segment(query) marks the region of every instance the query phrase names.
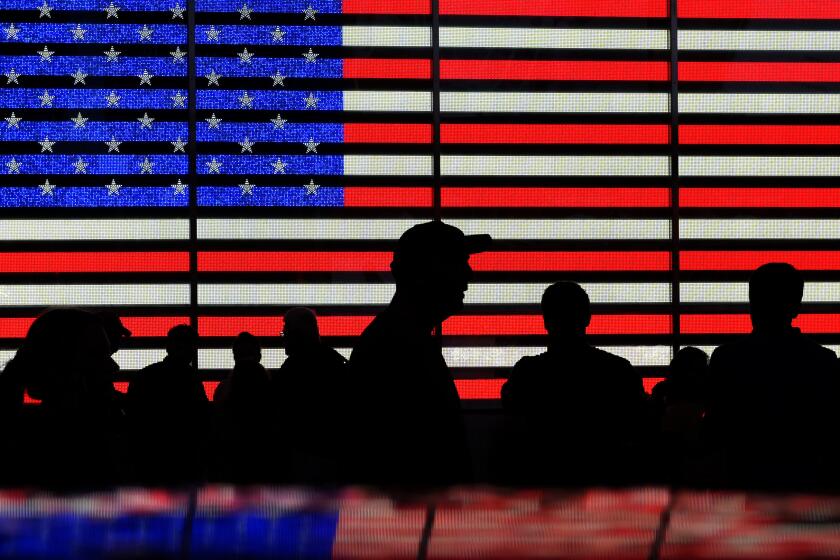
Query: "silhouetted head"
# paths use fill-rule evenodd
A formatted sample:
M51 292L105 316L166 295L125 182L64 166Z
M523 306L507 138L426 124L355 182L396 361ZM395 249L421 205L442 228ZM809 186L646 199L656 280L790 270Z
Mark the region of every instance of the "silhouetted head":
M18 370L31 396L36 398L50 400L65 398L70 399L89 391L91 387L110 374L111 366L109 341L99 317L85 310L70 308L55 308L47 311L37 318L30 327L22 345L8 366Z
M698 402L703 400L703 394L708 370L709 356L703 351L694 347L686 347L679 350L671 361L668 376L670 382L668 395L670 399Z
M311 309L303 307L291 308L284 316L283 333L285 351L288 356L292 356L310 351L315 348L320 344L320 335L316 315Z
M123 341L131 336L131 332L122 322L119 316L114 311L101 311L96 314L101 320L110 343L111 355L115 354L122 346Z
M249 332L241 332L236 338L233 344L233 352L234 362L237 364L244 362L254 362L259 363L261 359L261 347L257 338Z
M785 263L770 263L761 266L751 276L749 286L750 313L754 330L782 330L790 327L792 320L799 314L804 288L804 282L800 273L792 265Z
M588 295L576 282L562 281L550 285L545 291L542 297L541 306L544 319L544 324L549 336L563 338L583 336L591 320L590 301Z
M400 237L391 265L397 288L397 295L405 302L424 315L430 326L445 319L462 309L465 292L472 277L472 270L469 264L469 255L488 249L492 240L488 234L466 236L459 228L437 221L433 221L416 225L410 228Z
M166 346L167 358L180 364L185 365L191 364L195 359L197 351L198 341L198 337L196 332L190 325L178 325L170 329L167 335Z

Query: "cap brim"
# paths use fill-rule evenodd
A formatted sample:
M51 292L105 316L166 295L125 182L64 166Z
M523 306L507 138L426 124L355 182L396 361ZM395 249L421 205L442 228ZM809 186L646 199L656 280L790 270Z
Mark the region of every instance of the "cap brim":
M488 234L478 234L474 235L464 235L464 245L467 253L472 254L484 252L490 248L492 244L492 237Z

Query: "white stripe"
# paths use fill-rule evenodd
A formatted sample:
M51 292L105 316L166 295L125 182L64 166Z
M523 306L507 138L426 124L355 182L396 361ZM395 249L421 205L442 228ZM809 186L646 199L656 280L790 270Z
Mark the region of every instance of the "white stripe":
M136 371L142 369L147 366L160 361L165 357L166 353L165 349L120 349L114 356L115 361L119 364L121 371Z
M198 354L198 365L199 369L232 369L234 365L232 351L229 349L212 348L214 349L199 349ZM262 351L262 357L261 364L268 369L275 369L281 367L286 358L285 350L281 348L264 348ZM353 349L349 348L336 348L337 351L348 360Z
M443 155L441 159L441 174L447 176L633 176L669 176L669 158L665 156L518 156L474 155Z
M342 26L342 46L357 47L431 47L431 29L427 26Z
M689 303L748 303L748 282L735 283L716 282L682 282L680 286L680 297L682 302ZM824 282L806 282L803 295L803 303L835 303L840 302L840 283Z
M703 351L708 355L711 356L712 354L718 346L712 345L705 345L701 346L692 346ZM830 350L836 354L840 355L840 345L822 345L826 348ZM688 346L681 346L682 350Z
M515 28L441 27L440 32L440 47L494 48L561 49L668 49L668 30L622 29L595 29Z
M759 30L683 30L678 32L678 40L679 48L685 50L756 50L779 51L828 51L840 49L840 33L833 31L800 31L778 30L769 31Z
M840 176L840 157L780 156L681 156L679 159L680 173L683 176Z
M198 301L199 305L288 306L295 305L324 306L353 305L378 306L389 304L394 292L393 284L198 284ZM671 303L670 283L585 283L581 285L588 294L593 304L623 304ZM535 305L539 303L548 283L488 283L472 283L466 294L465 303L469 305L496 304L508 305L515 304Z
M585 92L448 92L441 92L441 112L491 112L556 113L664 113L670 110L669 93L607 93Z
M432 156L401 155L394 156L388 155L344 155L344 175L351 175L432 175Z
M792 93L788 94L746 93L733 94L727 93L679 93L679 109L681 113L718 113L793 114L833 114L840 113L840 94L807 94Z
M9 219L0 221L0 240L7 241L47 240L66 241L89 240L105 241L116 240L176 240L189 239L189 220L163 219L150 220L146 219L56 219L45 220Z
M670 220L662 220L626 219L622 220L606 219L521 220L517 219L484 220L445 220L468 234L489 233L494 239L507 240L597 240L628 239L671 239Z
M417 91L364 91L352 90L343 92L343 107L345 111L372 111L395 112L427 112L432 110L432 97L431 92Z
M187 284L132 284L118 285L85 284L81 285L0 285L0 307L37 306L146 306L190 305L190 290Z
M444 347L443 354L449 367L456 368L506 368L513 367L518 360L525 356L533 356L545 351L545 347ZM671 346L611 346L601 348L626 359L636 366L660 366L669 365L671 358Z
M396 240L407 229L424 220L330 219L212 219L198 219L198 239L325 240ZM466 233L488 233L498 240L557 239L670 239L670 220L657 220L628 219L624 220L604 219L579 220L575 219L543 220L510 219L505 220L446 220L451 224L462 229Z
M832 239L840 238L840 220L824 219L769 219L681 219L680 224L680 237L684 239Z

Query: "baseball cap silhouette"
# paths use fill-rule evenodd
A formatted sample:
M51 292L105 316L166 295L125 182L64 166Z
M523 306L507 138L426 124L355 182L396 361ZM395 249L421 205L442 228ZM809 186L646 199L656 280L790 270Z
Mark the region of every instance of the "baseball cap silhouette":
M488 249L493 241L489 234L466 235L457 227L438 221L431 221L412 226L402 234L397 244L391 266L392 270L411 268L434 268L441 265L467 258L472 254L478 253Z

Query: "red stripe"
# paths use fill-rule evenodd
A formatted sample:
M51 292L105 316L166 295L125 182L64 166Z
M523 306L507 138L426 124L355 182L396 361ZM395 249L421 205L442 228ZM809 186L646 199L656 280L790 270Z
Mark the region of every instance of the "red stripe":
M122 322L132 333L132 337L164 337L171 328L177 325L189 323L189 317L121 317ZM0 338L24 338L30 326L35 318L7 318L0 318Z
M401 0L397 1L391 0L343 0L342 5L342 12L348 14L431 14L431 4L430 0Z
M670 135L669 127L665 125L576 125L572 124L552 125L492 124L442 124L441 129L441 143L487 144L668 144Z
M655 386L659 383L665 379L661 377L651 377L649 378L644 378L642 379L645 392L650 394Z
M762 82L835 82L840 81L840 63L770 62L679 62L679 81Z
M716 18L763 19L840 19L840 2L836 0L820 0L816 1L794 0L680 0L678 7L678 16L682 18Z
M758 208L765 207L788 208L807 208L840 207L840 188L806 188L681 188L679 192L680 207L703 207L707 208L738 207Z
M432 139L432 128L430 124L422 124L348 123L344 126L344 142L349 143L430 143Z
M744 334L752 331L752 324L749 314L718 315L708 314L690 314L680 316L681 332L685 334ZM829 334L840 333L840 314L815 314L802 314L794 320L793 325L801 329L804 333L815 334Z
M832 125L818 125L814 126L800 125L681 125L679 129L679 138L680 144L749 144L772 145L813 145L840 144L840 126Z
M0 253L0 272L5 273L33 273L118 272L189 272L189 254L185 252L65 252L42 253L24 252L26 253Z
M545 335L542 315L482 315L480 316L455 316L443 322L443 335L505 336L526 335ZM630 335L635 334L670 334L672 325L670 315L594 315L587 330L588 334Z
M494 378L492 379L458 379L454 381L459 395L462 400L499 400L501 397L501 390L506 380ZM654 386L665 378L657 377L655 378L643 378L643 384L645 392L650 393Z
M569 80L592 81L653 81L669 79L669 67L667 62L651 61L544 61L510 60L441 60L441 79L504 80Z
M343 77L353 79L375 78L388 79L431 79L431 61L427 59L344 59Z
M670 205L670 190L666 188L564 188L542 187L475 187L469 188L443 187L441 194L441 206L446 207L573 207L591 208L610 207L628 208L633 207L666 207Z
M262 337L274 337L279 336L283 328L283 320L282 316L272 317L208 317L199 317L199 336L232 337L244 331ZM373 320L373 316L318 316L319 329L322 336L359 336L364 329Z
M440 0L440 13L444 15L474 15L580 17L614 17L659 18L668 16L668 5L666 0L638 0L631 2L619 2L613 0L451 0Z
M202 272L223 272L227 271L250 272L337 272L341 271L364 272L382 272L390 270L392 252L198 252L198 270ZM629 251L625 252L491 252L473 255L470 262L474 270L480 271L670 271L670 254L664 251L654 252Z
M616 252L492 252L473 255L469 261L475 271L666 271L670 270L670 254L666 252L644 252L638 251Z
M681 268L685 270L711 270L715 271L740 270L753 270L759 266L772 262L786 262L801 270L840 270L840 251L682 251L680 255Z
M433 190L429 187L349 187L344 188L344 207L431 207L433 203Z
M215 390L220 382L218 381L203 381L203 386L208 400L212 401Z

